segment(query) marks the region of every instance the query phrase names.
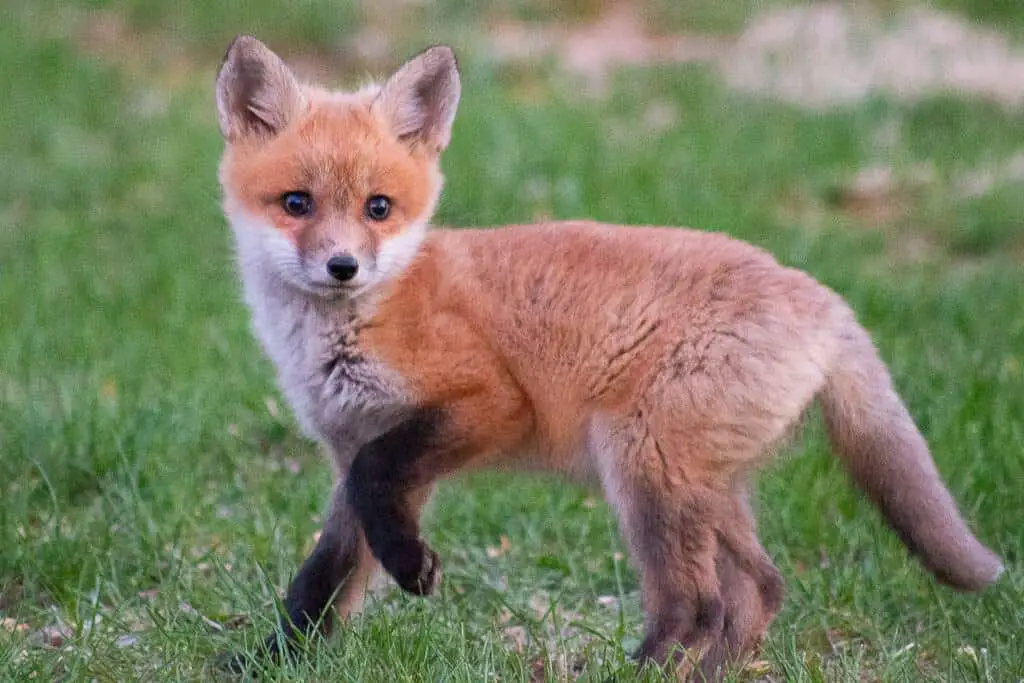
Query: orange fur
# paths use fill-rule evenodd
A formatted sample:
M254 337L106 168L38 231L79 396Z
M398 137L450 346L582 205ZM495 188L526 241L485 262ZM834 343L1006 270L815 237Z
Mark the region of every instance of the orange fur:
M782 580L758 541L746 496L746 474L772 453L816 397L821 396L831 435L855 479L880 506L903 539L942 580L960 588L977 590L1001 572L999 561L970 534L935 470L925 445L894 391L869 339L841 298L802 272L783 267L764 251L725 236L690 230L573 222L472 230L433 230L421 237L442 186L437 157L448 141L459 89L454 56L436 47L406 64L384 85L345 95L298 85L279 59L251 38L233 44L218 80L218 109L227 145L221 168L226 212L234 227L256 328L301 423L332 452L340 478L324 539L289 591L289 617L294 621L323 594L324 580L341 586L341 611L353 609L378 561L409 591L428 593L440 578L437 556L418 538L417 511L436 479L467 468L510 465L559 471L599 484L615 508L639 571L648 623L640 656L660 661L675 657L683 676L695 667L711 678L755 647L781 605ZM323 265L337 253L356 258L360 274L351 282L331 282ZM294 190L310 194L316 210L297 218L283 210L281 198ZM387 196L392 212L382 221L367 215L368 197Z
M311 99L310 109L301 122L262 144L249 142L230 147L224 160L222 183L238 190L235 196L242 207L253 215L265 215L300 251L316 251L324 241L340 225L351 226L351 232L344 236L354 251L375 250L380 240L397 235L410 222L422 220L432 212L441 184L436 168L425 154L411 154L406 146L386 134L378 120L365 108L352 106L351 102L333 100L325 93ZM292 218L281 209L279 199L283 191L303 187L317 199L320 210L315 221ZM362 214L365 198L378 194L402 198L396 204L389 219L369 229Z

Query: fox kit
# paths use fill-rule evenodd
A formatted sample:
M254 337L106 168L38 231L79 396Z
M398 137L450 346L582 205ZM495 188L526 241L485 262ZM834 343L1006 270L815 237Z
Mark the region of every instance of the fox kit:
M289 638L331 625L331 605L343 616L359 609L367 583L379 566L411 594L430 595L441 580L441 562L420 535L419 515L437 480L459 471L498 465L559 471L599 486L616 513L640 576L646 631L637 657L674 666L679 675L715 678L754 648L781 607L782 578L760 544L747 498L747 478L817 399L836 453L910 550L944 583L961 590L979 590L1000 576L1001 561L972 535L936 471L929 450L894 388L869 336L840 297L802 272L783 267L764 251L726 236L690 230L571 222L448 231L427 229L443 183L438 158L449 142L461 85L451 49L435 46L413 58L383 83L352 92L333 92L299 83L280 58L253 37L233 41L216 80L217 113L226 144L219 175L254 327L302 428L327 447L338 477L320 540L288 589L284 629Z

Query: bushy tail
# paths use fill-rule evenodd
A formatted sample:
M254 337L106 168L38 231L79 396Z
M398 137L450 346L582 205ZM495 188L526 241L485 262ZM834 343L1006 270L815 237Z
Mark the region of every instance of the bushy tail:
M853 321L844 332L837 361L821 398L827 428L835 448L856 482L879 508L904 543L940 581L956 589L968 591L980 590L996 580L1004 569L999 558L975 538L958 512L956 504L940 478L926 444L904 405L893 389L887 369L879 358L867 332Z

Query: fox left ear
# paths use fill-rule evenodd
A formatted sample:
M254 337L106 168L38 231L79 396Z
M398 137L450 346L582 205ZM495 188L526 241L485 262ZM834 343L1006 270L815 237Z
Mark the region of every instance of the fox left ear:
M250 136L273 137L282 131L300 112L304 101L300 86L292 73L280 58L258 40L250 36L239 36L230 45L217 75L216 86L216 103L221 132L227 140L236 140Z
M372 105L372 111L383 118L397 137L405 142L422 144L436 152L442 151L450 141L452 127L460 95L460 80L456 58L451 48L444 46L435 46L424 51L407 62L387 80Z

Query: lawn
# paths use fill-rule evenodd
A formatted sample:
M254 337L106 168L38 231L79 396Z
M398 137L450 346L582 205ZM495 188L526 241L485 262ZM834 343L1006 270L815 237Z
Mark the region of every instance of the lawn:
M382 3L379 11L325 1L157 4L135 0L8 0L0 29L0 530L0 678L14 681L203 680L218 651L252 650L274 624L275 604L315 539L331 476L315 445L301 438L249 330L215 182L220 143L212 101L213 71L232 34L250 30L307 70L346 85L385 70L428 43L452 41L463 68L463 102L444 166L448 181L437 222L466 225L587 216L612 222L688 225L727 232L761 245L845 295L873 334L950 487L975 530L1007 561L1006 577L980 597L941 589L908 555L831 458L818 420L758 479L757 498L762 539L787 579L787 602L758 658L736 680L805 681L1024 681L1024 108L936 91L907 99L880 92L840 105L812 109L732 89L711 62L635 64L612 70L598 91L550 55L534 63L501 58L488 45L490 26L519 21L591 22L602 10L599 2L532 3ZM599 680L634 673L626 653L640 642L638 587L611 514L593 493L540 478L478 474L443 485L426 520L426 534L446 563L442 594L427 601L385 591L335 637L298 661L265 671L266 680L436 681ZM710 33L726 44L752 18L785 2L690 2L651 2L644 21L671 32ZM971 10L971 20L1012 32L1008 44L1020 44L1024 5L948 1L942 6Z

